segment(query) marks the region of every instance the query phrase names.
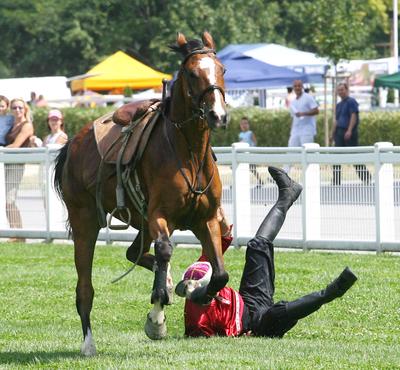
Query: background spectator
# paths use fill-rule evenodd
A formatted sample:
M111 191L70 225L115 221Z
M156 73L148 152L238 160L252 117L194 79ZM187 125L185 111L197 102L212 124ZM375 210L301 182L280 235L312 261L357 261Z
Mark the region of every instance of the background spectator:
M256 146L257 144L257 140L254 134L250 129L250 123L247 117L242 117L241 121L240 122L240 127L239 140L240 142L244 142L249 144L249 146Z
M56 109L54 109L49 111L47 121L48 128L50 132L50 134L46 136L43 140L43 142L35 136L30 137L31 146L47 146L55 144L64 145L68 141L68 137L64 130L64 122L62 112Z
M30 101L28 101L29 106L31 107L35 107L37 102L37 97L35 92L33 90L30 94Z
M319 112L318 105L314 98L309 94L303 91L303 84L301 80L294 80L293 87L296 97L291 103L289 108L292 116L292 124L290 136L288 144L289 147L299 147L306 143L310 143L314 142L314 137L316 133L316 116Z
M291 87L287 87L287 95L285 100L285 104L286 108L289 108L291 103L296 97L296 95L293 90L293 87L289 86Z
M14 148L29 147L30 142L29 138L33 135L34 131L32 122L30 120L30 109L27 103L22 99L17 98L11 101L10 105L14 118L13 126L7 137L8 148ZM22 228L22 222L19 210L16 205L17 192L24 173L24 164L6 164L5 167L6 193L6 213L11 228ZM25 239L13 238L9 241L23 241Z
M48 104L43 95L39 95L39 97L37 101L36 102L36 106L39 107L47 107L48 105Z
M14 118L11 114L10 116L8 109L9 109L9 101L5 96L1 95L0 96L0 146L5 146L6 144L6 137L8 133L11 129L13 125Z
M250 129L250 123L248 118L243 116L240 122L240 129L241 131L238 136L240 142L244 142L249 144L249 146L253 147L257 145L257 140L255 135ZM258 172L255 164L250 164L249 168L250 168L251 173L256 177L257 182L257 186L262 185L263 183Z
M331 134L331 142L334 141L336 147L358 146L358 137L359 115L358 102L353 98L349 96L349 89L347 83L340 83L337 88L337 93L342 100L336 105L336 115ZM364 184L369 185L371 181L371 175L364 164L357 164L355 168L358 176ZM333 165L333 185L341 185L341 165Z
M34 131L32 122L30 118L31 114L29 106L23 99L19 98L12 100L10 104L11 110L13 114L14 118L13 126L11 130L7 136L7 147L11 148L28 147L30 143L29 138L33 135Z

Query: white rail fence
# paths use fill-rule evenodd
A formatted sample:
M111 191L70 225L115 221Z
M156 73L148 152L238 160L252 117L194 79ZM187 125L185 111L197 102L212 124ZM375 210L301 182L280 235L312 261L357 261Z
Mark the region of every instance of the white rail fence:
M400 148L388 143L377 143L370 147L336 148L320 147L316 144L307 144L301 148L249 148L247 144L237 143L229 147L214 147L223 186L222 204L228 217L234 224L234 245L244 245L253 236L262 220L274 203L278 195L277 188L267 170L268 165L284 167L289 171L291 177L303 185L303 193L288 212L287 219L275 243L279 246L292 248L385 251L400 251ZM57 150L44 148L26 149L12 149L0 148L0 206L0 234L0 238L18 237L49 240L69 238L65 226L67 214L64 206L55 193L53 187L53 168ZM138 232L134 228L122 232L102 229L98 239L107 242L119 241L132 242ZM5 203L13 197L22 217L22 228L11 228L8 222ZM176 243L188 244L199 243L191 232L175 232L172 239ZM341 181L334 180L333 172L338 170L338 164L341 168ZM23 168L22 181L16 174L18 168Z

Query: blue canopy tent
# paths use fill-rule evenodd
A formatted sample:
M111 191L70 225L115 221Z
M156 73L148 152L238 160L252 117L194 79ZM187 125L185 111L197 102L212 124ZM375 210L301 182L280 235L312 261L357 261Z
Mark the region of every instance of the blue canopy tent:
M225 80L225 85L227 89L257 89L280 88L290 86L292 86L294 80L301 80L304 82L308 82L306 74L299 73L287 68L274 66L257 60L237 52L233 52L224 57L219 56L227 71L224 78Z
M264 45L263 43L258 43L260 44L231 44L220 50L217 54L220 60L231 59L236 56L244 55L244 53L255 48L260 47Z
M309 82L316 83L323 83L323 77L329 64L326 58L321 58L312 53L290 48L276 44L259 43L257 44L230 44L218 52L218 55L221 60L234 59L241 56L249 57L261 62L271 65L290 69L299 73L306 74Z

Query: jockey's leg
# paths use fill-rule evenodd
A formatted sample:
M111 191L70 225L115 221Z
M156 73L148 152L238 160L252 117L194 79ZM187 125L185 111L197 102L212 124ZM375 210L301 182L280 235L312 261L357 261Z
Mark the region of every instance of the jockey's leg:
M260 236L266 238L269 242L273 242L276 236L280 230L285 220L287 211L299 196L302 190L302 186L294 181L282 170L275 167L268 167L268 170L278 186L279 190L279 195L278 199L273 207L260 225L258 231L256 232L256 236Z

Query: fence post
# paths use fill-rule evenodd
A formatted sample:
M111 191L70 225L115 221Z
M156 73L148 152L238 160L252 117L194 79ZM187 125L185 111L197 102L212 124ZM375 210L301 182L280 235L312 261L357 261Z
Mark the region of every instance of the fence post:
M233 202L234 232L234 237L235 245L237 246L237 240L238 236L249 236L251 232L251 227L250 196L250 178L249 163L238 163L236 149L239 148L248 148L250 144L238 142L240 143L232 143L232 165L233 187Z
M303 238L305 250L307 247L307 240L319 240L321 237L321 214L320 191L320 165L316 163L309 163L307 157L307 149L312 148L320 148L319 144L315 143L307 143L303 145Z
M6 197L5 176L5 169L4 162L0 162L0 229L7 229L9 226L8 221L6 215Z
M379 142L374 144L375 148L375 182L376 226L376 233L377 251L380 252L382 248L381 241L395 241L394 203L394 184L393 167L392 163L381 163L380 156L380 149L393 147L393 144L389 142Z

